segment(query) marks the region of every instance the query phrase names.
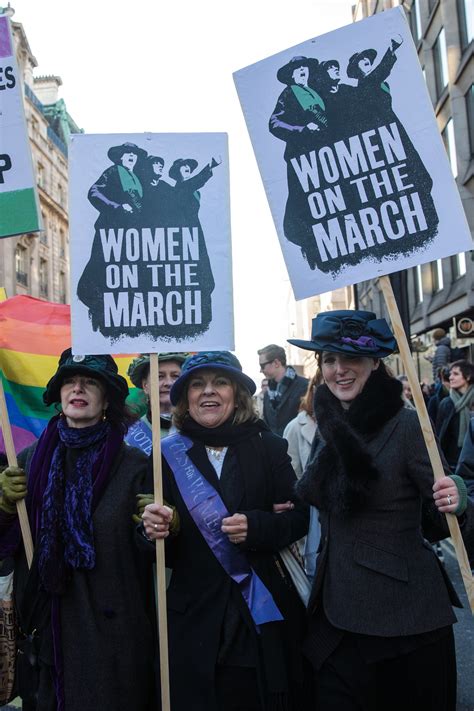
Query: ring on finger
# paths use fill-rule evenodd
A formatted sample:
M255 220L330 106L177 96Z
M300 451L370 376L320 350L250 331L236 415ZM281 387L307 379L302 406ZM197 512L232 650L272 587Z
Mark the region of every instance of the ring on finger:
M158 529L158 524L154 523L156 524L153 524L153 527L156 532Z
M450 495L447 496L447 501L448 505L451 505L452 501L452 499Z

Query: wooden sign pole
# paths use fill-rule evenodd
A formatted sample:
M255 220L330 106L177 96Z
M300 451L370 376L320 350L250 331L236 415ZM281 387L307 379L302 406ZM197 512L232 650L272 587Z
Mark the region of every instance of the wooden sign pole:
M161 691L162 711L170 711L169 669L168 654L168 638L166 598L165 559L165 550L164 539L156 540L156 559L158 626L160 662ZM161 454L160 422L159 383L159 371L158 354L152 353L150 357L150 394L152 421L154 492L154 502L163 506L163 496Z
M8 464L10 466L17 467L17 461L10 424L6 403L2 379L0 376L0 425L2 430ZM24 498L16 503L20 526L28 567L31 568L34 550L31 532Z
M382 289L401 356L414 399L418 416L434 474L436 480L443 478L445 474L436 441L428 414L413 360L400 315L394 296L391 284L388 275L378 278ZM474 614L474 580L456 516L452 514L445 514L466 590L471 610Z

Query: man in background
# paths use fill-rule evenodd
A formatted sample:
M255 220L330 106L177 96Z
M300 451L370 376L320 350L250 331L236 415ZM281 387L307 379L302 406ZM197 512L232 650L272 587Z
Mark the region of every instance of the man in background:
M264 395L263 404L263 420L275 434L282 436L286 425L297 415L302 397L306 392L309 380L298 375L293 367L286 364L286 354L284 348L271 343L258 351L260 370L268 381L268 388Z

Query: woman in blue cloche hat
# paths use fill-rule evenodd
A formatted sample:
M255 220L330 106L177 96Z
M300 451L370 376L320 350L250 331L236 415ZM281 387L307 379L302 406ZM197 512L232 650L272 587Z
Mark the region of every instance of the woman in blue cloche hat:
M277 551L304 536L308 525L308 511L305 504L294 502L283 513L274 513L273 505L292 501L296 478L287 453L286 441L270 432L255 412L252 398L256 384L244 373L237 358L227 351L199 352L184 361L181 374L171 389L171 401L175 408L173 419L179 431L162 441L164 497L177 509L180 527L170 531L171 509L153 504L146 506L143 516L144 532L152 540L166 538L167 563L173 570L167 597L168 610L171 705L174 711L219 711L229 709L273 711L306 708L301 698L303 673L300 642L304 623L304 608L292 583L285 578Z
M416 412L403 407L402 387L384 365L383 358L393 352L397 344L386 322L369 311L343 311L321 313L313 321L311 341L291 340L293 344L315 352L325 382L315 391L314 410L318 427L306 471L296 488L301 498L319 509L322 544L308 610L310 615L305 651L315 670L319 711L339 709L392 710L407 707L435 711L454 711L456 704L456 668L452 625L456 620L451 604L460 604L433 550L422 535L421 510L425 510L423 534L435 541L450 535L443 512L463 517L466 506L466 492L460 478L446 477L433 485L433 473ZM472 539L472 516L464 531Z

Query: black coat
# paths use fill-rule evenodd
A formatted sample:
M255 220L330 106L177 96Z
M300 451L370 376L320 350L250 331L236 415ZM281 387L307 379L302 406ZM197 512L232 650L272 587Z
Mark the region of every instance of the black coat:
M83 711L87 709L108 709L115 711L151 711L154 707L154 672L153 665L156 642L152 577L148 559L137 551L135 527L131 516L136 512L136 494L144 491L148 458L138 450L123 444L113 464L109 480L93 515L94 539L97 562L92 570L81 569L73 571L65 592L60 598L60 629L64 671L65 711ZM21 549L15 559L15 605L22 609L28 574L24 553ZM51 710L56 707L50 705L52 680L50 674L45 674L50 684L41 686L38 708ZM47 635L51 632L49 625L41 635L41 653L46 663L52 663ZM34 448L33 446L19 455L19 462L28 472ZM32 601L37 600L33 590Z
M291 677L301 672L297 643L299 630L294 619L298 611L305 612L293 590L288 605L288 589L283 590L280 576L274 557L278 550L303 536L308 527L308 509L297 503L294 510L279 514L272 513L272 505L292 498L296 478L287 453L287 442L269 433L252 436L249 443L255 450L254 468L241 472L238 511L248 516L248 538L241 548L247 552L249 562L269 589L283 615L292 621L262 624L258 641L251 618L236 586L211 551L188 512L167 462L163 458L163 484L165 500L177 508L180 518L180 530L175 538L167 541L167 563L173 570L167 597L171 696L172 711L217 711L214 680L224 618L230 598L240 601L239 610L243 624L248 625L259 651L259 677L263 685L264 667L280 688L266 691L286 692L291 684ZM219 492L219 481L202 445L196 442L187 454L203 475Z
M452 469L456 467L461 448L457 444L459 430L459 415L455 410L454 402L448 395L439 402L436 420L436 431L443 453Z
M301 399L306 393L309 381L305 378L297 375L290 385L283 394L277 407L274 407L269 397L267 391L264 396L263 419L265 422L274 433L283 436L283 432L286 426L298 413L301 401Z

